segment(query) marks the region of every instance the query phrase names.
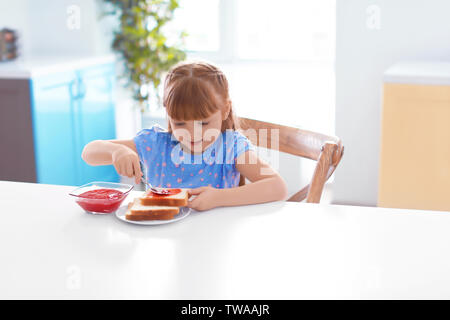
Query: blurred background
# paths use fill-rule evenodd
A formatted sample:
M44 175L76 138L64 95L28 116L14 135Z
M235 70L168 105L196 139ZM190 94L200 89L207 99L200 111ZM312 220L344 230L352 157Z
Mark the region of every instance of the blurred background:
M130 181L117 176L112 167L92 168L83 163L79 156L84 145L94 139L130 139L141 129L155 123L165 126L166 120L158 98L161 88L155 79L163 79L165 70L178 60L191 59L207 60L219 66L228 77L232 101L238 115L297 127L340 137L345 145L345 155L334 176L326 186L323 202L372 206L376 205L446 209L448 205L443 188L450 187L450 171L445 161L450 159L450 150L445 145L414 167L427 171L426 186L435 182L439 185L439 197L431 200L435 207L423 200L418 204L405 200L400 203L379 196L400 191L393 199L411 199L414 193L395 181L408 181L402 176L394 177L397 156L388 141L402 141L395 128L401 128L410 137L420 133L421 128L407 126L414 121L392 123L393 115L383 122L383 109L396 104L385 95L387 83L448 86L450 53L450 2L443 0L277 0L181 0L177 1L37 0L17 0L0 3L0 29L14 30L14 44L8 47L14 53L0 61L0 86L1 148L11 150L0 162L0 180L79 185L93 180ZM262 156L278 168L287 181L290 194L309 183L314 167L314 162L284 155L273 163L273 156L261 151ZM437 108L426 107L439 113L423 127L435 128L430 140L450 138L446 123L435 122L448 116L446 94L441 95ZM407 159L418 157L401 152ZM425 99L436 100L434 93ZM383 135L383 130L394 136ZM438 165L435 173L429 171Z

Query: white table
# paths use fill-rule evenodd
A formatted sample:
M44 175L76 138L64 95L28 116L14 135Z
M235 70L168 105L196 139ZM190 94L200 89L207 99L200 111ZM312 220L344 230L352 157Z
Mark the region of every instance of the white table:
M180 222L159 226L137 226L120 221L114 215L96 216L84 213L67 194L73 187L7 182L0 182L0 201L2 217L0 224L0 298L146 298L169 299L261 299L345 298L450 298L450 213L359 207L285 203L281 202L261 205L217 209L206 212L195 212Z

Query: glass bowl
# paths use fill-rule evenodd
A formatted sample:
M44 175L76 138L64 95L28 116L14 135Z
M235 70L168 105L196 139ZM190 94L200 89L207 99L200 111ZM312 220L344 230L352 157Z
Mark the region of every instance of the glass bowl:
M77 188L68 194L73 197L78 205L88 213L95 214L107 214L115 212L126 197L133 188L132 185L118 183L104 182L92 182Z

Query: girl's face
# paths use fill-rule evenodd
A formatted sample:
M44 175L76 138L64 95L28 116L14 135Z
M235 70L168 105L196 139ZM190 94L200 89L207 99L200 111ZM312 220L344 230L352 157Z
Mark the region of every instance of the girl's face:
M172 133L176 139L180 142L182 146L190 152L197 153L201 153L216 140L221 133L222 124L224 117L221 111L218 111L209 117L201 120L178 120L168 117L172 129Z

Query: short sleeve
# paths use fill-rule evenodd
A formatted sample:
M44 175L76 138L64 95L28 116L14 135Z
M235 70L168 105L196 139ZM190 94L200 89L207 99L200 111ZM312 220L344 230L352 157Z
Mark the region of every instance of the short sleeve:
M254 147L249 140L249 139L239 132L235 131L235 143L234 148L235 152L234 157L236 159L242 154L249 150L254 151Z
M149 160L152 153L152 150L156 151L158 144L158 136L160 132L164 132L164 129L156 125L150 128L141 130L134 138L133 140L135 144L138 155L141 161Z

